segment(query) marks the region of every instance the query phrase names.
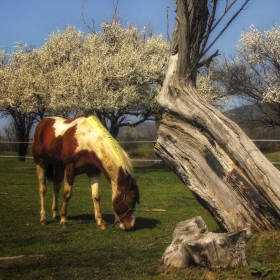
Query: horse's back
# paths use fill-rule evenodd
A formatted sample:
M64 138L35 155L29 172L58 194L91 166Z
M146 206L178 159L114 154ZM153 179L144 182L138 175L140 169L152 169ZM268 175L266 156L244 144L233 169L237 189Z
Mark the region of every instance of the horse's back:
M114 167L117 171L121 166L125 172L132 174L132 167L129 158L116 141L109 133L106 129L95 116L90 116L82 115L69 120L63 118L53 117L43 119L37 126L34 137L33 150L34 161L42 167L50 164L64 167L70 163L74 163L80 167L86 165L91 168L96 168L108 172Z

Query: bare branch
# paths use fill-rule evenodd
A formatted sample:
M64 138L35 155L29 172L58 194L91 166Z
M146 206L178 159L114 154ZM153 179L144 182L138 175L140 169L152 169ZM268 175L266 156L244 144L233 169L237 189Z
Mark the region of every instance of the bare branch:
M114 14L117 14L117 11L120 0L117 0L115 4L115 1L113 1L114 9Z
M240 8L232 17L227 23L223 29L222 29L218 35L207 48L201 55L202 58L211 48L217 41L222 35L229 26L233 21L240 13L250 1L251 0L246 0L242 6ZM234 4L236 0L234 0L230 5L230 7L228 8L232 7L231 4ZM212 30L216 27L217 23L213 28ZM230 9L225 9L228 11Z
M218 35L207 48L201 55L202 58L216 42L221 36L228 27L232 22L246 6L250 1L251 0L245 0L244 4L240 7L240 8L232 17L227 23L223 29L222 29ZM226 8L225 12L229 12L228 11L236 1L237 0L234 0L230 5L230 6ZM214 29L220 21L220 18L217 23L213 26L212 30L214 30ZM225 13L224 14L222 17L224 17Z
M217 50L216 52L206 59L198 63L197 69L198 68L199 68L205 65L206 65L206 66L208 69L211 62L215 57L220 55L219 51Z
M118 20L118 14L117 16L118 12L117 14L118 7L120 0L117 0L115 4L115 0L113 0L114 9L114 13L112 17L112 23L115 22L119 21Z
M172 7L168 6L166 8L167 26L167 40L170 44L171 42L169 34L169 10L171 10L175 12L176 13L177 13L177 9L173 9Z
M224 12L216 22L213 26L211 30L211 32L218 26L221 21L233 6L236 2L238 0L232 0L232 1L228 6L228 1L226 1L226 4ZM216 0L215 2L217 2Z
M212 31L212 26L215 20L215 17L217 5L217 1L212 1L214 2L213 5L212 11L210 17L208 21L208 25L207 27L206 34L202 43L201 49L200 52L201 53L203 54L204 52L204 50L206 46L210 35ZM199 57L201 58L199 59L201 59L203 55Z
M91 18L92 24L92 26L89 26L85 18L84 13L84 2L82 5L82 10L81 14L82 20L85 25L90 31L91 32L94 34L96 34L95 26L95 22L94 22L93 18Z

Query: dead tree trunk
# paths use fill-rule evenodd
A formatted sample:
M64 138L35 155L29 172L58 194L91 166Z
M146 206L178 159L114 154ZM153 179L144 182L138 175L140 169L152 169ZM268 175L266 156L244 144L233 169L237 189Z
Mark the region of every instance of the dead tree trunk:
M177 24L173 36L172 54L169 60L165 81L157 100L165 110L159 129L155 150L156 154L162 158L192 192L202 205L209 210L220 226L227 231L238 231L250 227L254 231L259 232L280 227L280 173L263 155L241 129L198 95L195 85L196 72L199 58L198 49L203 37L206 21L201 18L207 16L207 0L200 1L192 0L177 0Z

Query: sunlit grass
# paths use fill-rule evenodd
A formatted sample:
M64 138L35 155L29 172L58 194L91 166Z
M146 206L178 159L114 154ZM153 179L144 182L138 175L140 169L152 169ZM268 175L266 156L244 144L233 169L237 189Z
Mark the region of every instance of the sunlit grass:
M124 232L113 226L114 219L111 201L111 187L105 179L101 179L101 204L103 216L108 225L107 230L103 231L98 230L93 219L93 208L89 184L86 176L80 176L75 179L72 201L70 201L68 215L72 225L66 229L60 227L58 222L51 222L46 226L40 226L39 221L39 199L34 165L30 159L25 164L12 159L0 159L1 176L0 193L0 258L7 257L24 256L17 259L0 260L0 279L253 279L248 268L218 273L210 272L206 269L194 268L175 270L167 274L160 270L160 259L166 248L172 240L172 234L178 222L201 215L211 231L217 231L218 227L211 216L196 200L186 186L182 184L176 176L164 166L152 166L141 168L135 168L135 175L139 176L138 183L141 195L141 204L137 206L137 219L136 230L131 232ZM263 261L272 269L271 278L266 279L277 279L280 275L278 265L280 261L279 252L280 231L272 231L268 233L256 234L248 244L248 261L252 260ZM48 211L48 218L51 219L51 209L52 189L49 185L46 200L46 207Z
M278 151L279 152L274 152L265 154L265 155L268 159L269 161L274 162L280 162L280 152Z

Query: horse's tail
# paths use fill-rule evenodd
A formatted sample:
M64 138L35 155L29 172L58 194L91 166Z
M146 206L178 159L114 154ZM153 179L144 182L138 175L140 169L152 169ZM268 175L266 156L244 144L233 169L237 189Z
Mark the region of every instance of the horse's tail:
M48 181L49 181L53 182L54 180L54 166L50 164L49 164L47 168L46 176Z

